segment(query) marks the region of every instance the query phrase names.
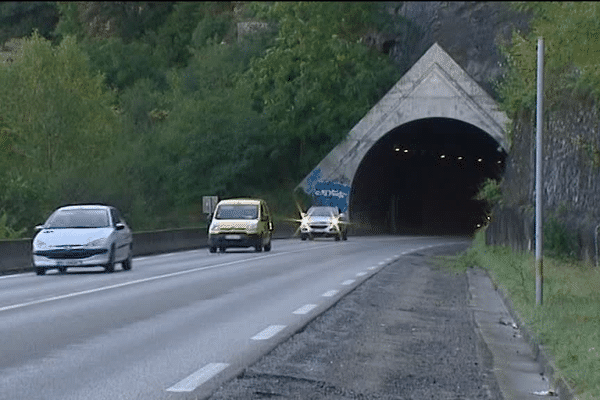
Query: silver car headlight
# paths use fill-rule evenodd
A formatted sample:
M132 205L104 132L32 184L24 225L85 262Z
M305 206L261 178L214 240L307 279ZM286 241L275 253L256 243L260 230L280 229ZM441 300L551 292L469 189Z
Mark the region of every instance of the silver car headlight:
M99 238L87 243L87 246L95 247L99 247L105 244L106 238Z
M309 223L308 219L304 218L303 218L300 225L301 229L308 229L309 225Z
M219 225L215 224L213 225L211 225L209 229L209 234L218 234L220 232L220 228Z
M39 239L36 239L34 242L34 247L37 249L43 249L48 247L48 245L46 243Z
M337 217L333 217L331 221L331 225L336 228L338 228L339 224L339 219Z

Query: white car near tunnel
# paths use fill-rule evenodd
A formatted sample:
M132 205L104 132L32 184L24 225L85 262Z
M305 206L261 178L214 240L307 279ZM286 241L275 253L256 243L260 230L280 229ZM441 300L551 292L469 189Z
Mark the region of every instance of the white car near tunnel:
M347 240L348 225L346 217L337 207L325 206L312 206L302 217L300 228L300 234L301 240L312 239L316 237L334 237L336 241L341 240Z

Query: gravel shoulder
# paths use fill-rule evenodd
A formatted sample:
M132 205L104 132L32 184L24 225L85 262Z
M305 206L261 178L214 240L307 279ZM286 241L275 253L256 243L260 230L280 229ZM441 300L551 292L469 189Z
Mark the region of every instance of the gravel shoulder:
M469 304L469 288L466 274L453 272L438 266L431 256L455 254L465 249L464 244L433 248L403 256L374 275L286 341L278 346L260 360L214 392L210 399L347 399L503 399L493 372L492 357L475 324L473 311Z

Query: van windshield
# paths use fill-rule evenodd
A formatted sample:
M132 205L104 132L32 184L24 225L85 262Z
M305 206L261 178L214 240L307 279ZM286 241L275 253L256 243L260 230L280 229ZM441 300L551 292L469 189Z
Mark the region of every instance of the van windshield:
M222 205L218 207L215 217L217 219L258 219L258 205Z

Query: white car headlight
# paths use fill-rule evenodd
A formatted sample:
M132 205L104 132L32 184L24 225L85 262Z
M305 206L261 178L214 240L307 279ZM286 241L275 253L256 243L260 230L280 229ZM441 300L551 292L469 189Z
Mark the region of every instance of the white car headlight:
M105 243L106 239L107 238L99 238L87 243L87 246L97 247L101 246Z
M209 234L218 234L220 232L220 228L219 225L215 224L213 225L211 225L209 229Z
M301 229L308 229L309 222L308 219L304 218L303 218L301 222Z
M40 249L47 248L47 244L41 240L40 239L36 239L34 242L34 246L36 249Z

